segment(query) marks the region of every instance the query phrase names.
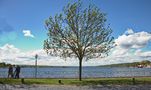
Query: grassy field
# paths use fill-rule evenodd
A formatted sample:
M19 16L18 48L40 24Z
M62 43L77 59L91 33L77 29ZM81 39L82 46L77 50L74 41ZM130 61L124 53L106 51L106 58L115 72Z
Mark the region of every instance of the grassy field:
M21 80L23 79L12 79L0 78L0 83L3 84L27 84L31 85L29 84L38 84L53 85L134 85L134 84L138 85L151 84L151 77L142 77L140 78L135 78L135 80L132 78L100 78L84 79L81 81L80 81L77 79L24 79L24 81ZM61 82L58 81L61 80Z

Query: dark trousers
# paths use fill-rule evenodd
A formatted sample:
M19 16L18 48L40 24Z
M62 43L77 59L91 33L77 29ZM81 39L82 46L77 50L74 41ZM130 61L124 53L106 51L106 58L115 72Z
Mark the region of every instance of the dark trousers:
M16 73L15 78L19 78L19 73Z

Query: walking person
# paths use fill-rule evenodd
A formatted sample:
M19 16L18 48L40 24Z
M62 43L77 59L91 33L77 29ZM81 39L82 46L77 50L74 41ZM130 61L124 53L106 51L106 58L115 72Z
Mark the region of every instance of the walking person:
M8 72L8 78L13 78L13 66L11 65L9 65Z
M15 78L19 79L20 78L19 73L20 75L20 68L21 70L20 66L17 65L16 69L15 70Z

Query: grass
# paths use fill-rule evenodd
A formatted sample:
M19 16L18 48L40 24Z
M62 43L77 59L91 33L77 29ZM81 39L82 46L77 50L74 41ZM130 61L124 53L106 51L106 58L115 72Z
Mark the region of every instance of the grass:
M29 85L33 84L37 84L52 85L134 85L132 84L140 85L151 84L151 77L143 77L139 78L135 78L135 80L134 82L132 78L96 78L84 79L81 81L80 81L77 79L49 79L51 78L47 79L24 79L24 84L29 84ZM14 79L0 78L0 83L3 84L22 84L21 79ZM59 83L59 80L61 80L61 83Z

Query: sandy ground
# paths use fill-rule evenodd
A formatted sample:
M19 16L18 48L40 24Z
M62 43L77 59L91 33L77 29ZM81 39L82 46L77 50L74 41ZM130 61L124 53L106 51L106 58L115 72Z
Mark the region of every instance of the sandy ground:
M123 85L104 85L88 86L79 86L63 85L8 85L0 84L0 90L151 90L151 85L125 85L127 86Z

